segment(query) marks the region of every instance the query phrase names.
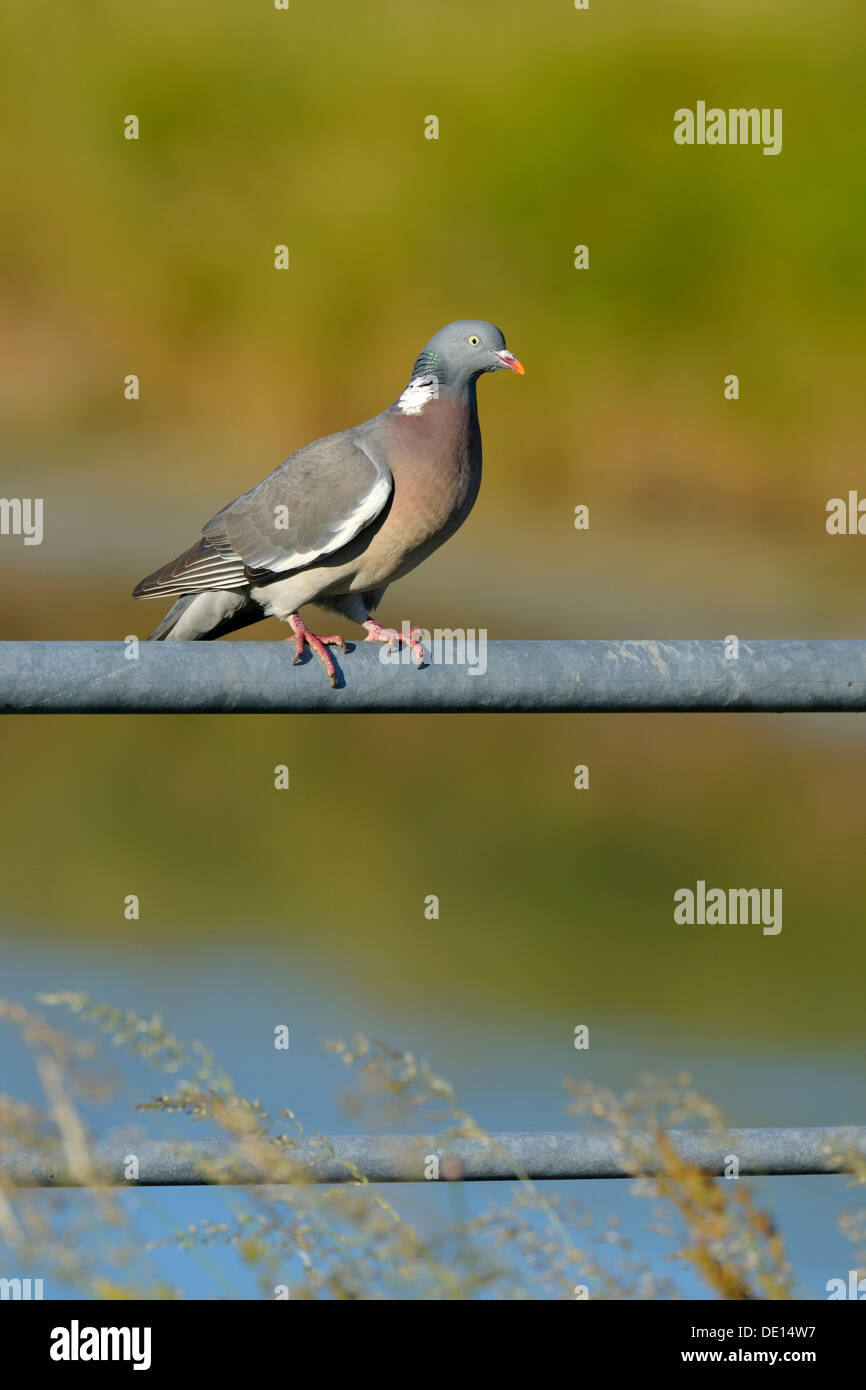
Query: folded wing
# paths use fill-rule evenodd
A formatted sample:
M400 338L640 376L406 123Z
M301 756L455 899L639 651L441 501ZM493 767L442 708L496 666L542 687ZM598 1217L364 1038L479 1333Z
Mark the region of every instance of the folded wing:
M368 444L344 434L316 441L286 460L269 477L217 513L203 529L202 538L187 551L140 582L133 592L135 597L154 597L242 587L311 565L349 543L387 507L394 487L391 472Z

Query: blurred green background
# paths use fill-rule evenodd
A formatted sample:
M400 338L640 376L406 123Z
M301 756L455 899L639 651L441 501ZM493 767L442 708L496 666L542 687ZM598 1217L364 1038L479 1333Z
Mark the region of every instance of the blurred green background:
M865 637L863 539L826 536L825 503L863 481L865 15L856 0L620 3L408 3L293 0L289 11L219 0L138 5L102 0L89 6L7 7L0 22L3 495L45 498L45 543L1 540L0 639L118 638L152 629L164 607L130 600L135 581L192 542L210 515L306 441L365 419L396 398L425 339L452 317L492 318L527 366L527 377L481 381L486 474L478 506L460 535L385 598L383 620L488 629L491 637ZM447 998L470 1024L488 1008L511 1009L518 1029L549 1010L624 1016L657 1033L674 1024L697 1039L849 1045L862 1034L865 725L857 718L662 717L12 718L2 724L2 911L8 943L23 933L50 958L53 939L107 954L123 935L147 939L167 970L179 945L238 960L255 938L289 979L301 950L377 998L424 1009ZM685 928L673 924L673 892L695 882L784 888L784 930ZM784 152L674 146L673 111L697 102L784 109ZM141 922L123 922L125 894L141 895ZM591 790L572 789L574 764L590 765ZM273 766L290 766L291 791L273 790ZM576 503L590 505L590 531L572 529ZM123 400L126 374L141 376L141 400ZM292 269L274 271L273 246L286 242ZM742 399L724 400L723 378L738 373ZM590 270L573 269L575 244L589 244ZM142 122L139 142L122 138L128 113ZM440 921L423 918L428 893L441 897ZM424 139L426 115L440 117L440 140ZM240 640L284 635L270 622Z

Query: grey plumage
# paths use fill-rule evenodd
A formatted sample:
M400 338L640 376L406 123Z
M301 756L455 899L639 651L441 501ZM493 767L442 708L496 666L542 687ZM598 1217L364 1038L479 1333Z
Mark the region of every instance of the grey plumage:
M188 550L141 581L132 593L135 598L171 597L177 599L149 640L212 640L271 615L291 622L300 646L298 608L313 601L366 625L372 636L384 633L370 616L390 583L416 566L456 530L473 506L481 477L481 441L477 415L476 382L480 374L505 367L522 374L522 365L507 351L501 331L485 321L457 321L436 334L418 356L410 383L390 408L359 426L319 440L297 451L263 481L217 512Z

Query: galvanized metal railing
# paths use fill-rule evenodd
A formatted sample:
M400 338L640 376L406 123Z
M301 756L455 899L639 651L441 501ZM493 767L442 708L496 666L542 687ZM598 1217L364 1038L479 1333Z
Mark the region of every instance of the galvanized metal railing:
M372 645L358 644L338 657L339 685L333 690L317 657L313 654L293 668L293 648L282 643L246 642L189 643L53 642L0 643L0 713L165 713L586 712L798 712L866 710L866 640L760 641L745 640L681 641L482 642L477 635L442 638L433 644L428 664L420 670Z
M625 1178L662 1171L658 1134L635 1132L623 1135L591 1130L571 1132L492 1134L484 1140L459 1140L401 1135L351 1136L305 1140L288 1149L272 1148L273 1161L263 1165L226 1139L97 1143L85 1158L71 1163L60 1150L25 1149L0 1159L0 1175L20 1186L195 1186L215 1183L249 1185L304 1181L329 1184L357 1181L359 1177L373 1183L403 1183L439 1180L479 1181ZM713 1176L842 1174L853 1170L852 1153L866 1163L866 1127L788 1128L665 1132L665 1140L680 1159Z

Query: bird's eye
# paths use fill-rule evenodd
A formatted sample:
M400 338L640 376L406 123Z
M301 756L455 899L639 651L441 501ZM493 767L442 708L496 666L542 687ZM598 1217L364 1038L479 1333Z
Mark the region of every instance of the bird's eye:
M473 347L479 346L480 342L479 336L473 334L468 337L468 344Z

